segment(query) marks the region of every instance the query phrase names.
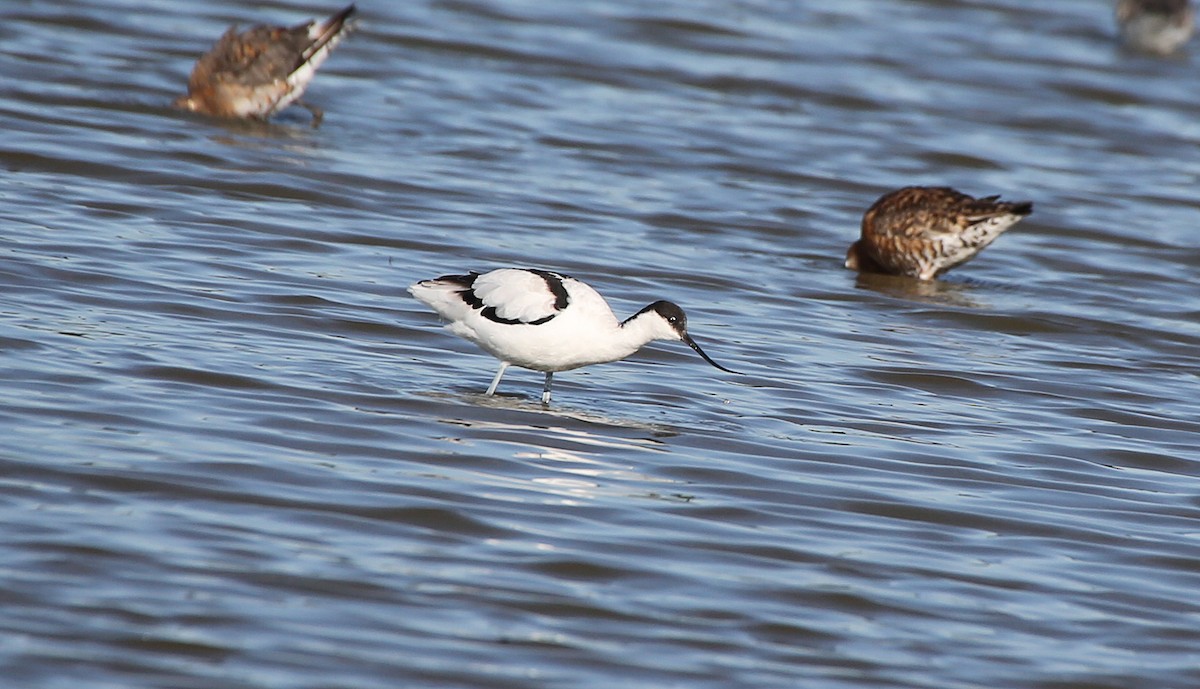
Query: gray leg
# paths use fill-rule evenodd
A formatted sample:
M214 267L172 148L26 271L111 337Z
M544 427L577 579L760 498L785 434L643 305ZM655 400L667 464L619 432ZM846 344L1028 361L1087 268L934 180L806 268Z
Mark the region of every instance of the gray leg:
M545 375L545 382L542 398L542 402L545 406L549 404L551 397L551 386L553 373L548 371Z
M310 112L312 118L311 123L311 127L315 129L319 127L323 120L323 110L317 106L298 100L296 103Z
M500 367L487 390L486 395L493 396L501 379L506 370L511 365L507 362L501 362Z

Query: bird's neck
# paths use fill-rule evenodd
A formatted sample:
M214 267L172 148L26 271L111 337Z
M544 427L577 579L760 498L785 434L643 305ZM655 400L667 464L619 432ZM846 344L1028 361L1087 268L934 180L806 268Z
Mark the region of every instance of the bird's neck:
M652 341L660 339L669 339L662 333L663 327L663 320L653 312L642 312L628 319L620 324L618 335L618 340L630 348L631 353Z

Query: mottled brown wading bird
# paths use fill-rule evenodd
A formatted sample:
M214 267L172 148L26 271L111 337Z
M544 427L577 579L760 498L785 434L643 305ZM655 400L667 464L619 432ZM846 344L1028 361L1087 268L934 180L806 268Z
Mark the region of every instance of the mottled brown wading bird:
M198 60L189 78L188 93L173 101L176 107L216 117L266 120L295 102L311 111L314 128L320 124L323 114L320 109L299 100L320 66L351 26L347 21L357 10L352 4L324 21L311 21L288 28L258 25L238 34L236 25L229 28L212 49Z
M860 271L904 275L929 280L972 258L1014 224L1032 212L1032 202L1005 202L994 196L977 199L947 187L913 187L900 189L883 195L863 215L860 239L852 244L846 256L845 267Z
M1189 0L1119 0L1116 5L1115 15L1122 40L1129 46L1138 50L1163 55L1173 53L1190 39L1195 29L1195 10Z

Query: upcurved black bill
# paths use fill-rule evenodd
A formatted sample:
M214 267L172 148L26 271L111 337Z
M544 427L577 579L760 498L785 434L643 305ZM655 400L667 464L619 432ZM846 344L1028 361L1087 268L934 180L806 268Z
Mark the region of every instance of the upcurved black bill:
M744 375L740 372L732 370L718 364L706 354L692 338L688 334L684 333L680 339L684 342L703 358L707 362L716 368L723 371L739 375Z

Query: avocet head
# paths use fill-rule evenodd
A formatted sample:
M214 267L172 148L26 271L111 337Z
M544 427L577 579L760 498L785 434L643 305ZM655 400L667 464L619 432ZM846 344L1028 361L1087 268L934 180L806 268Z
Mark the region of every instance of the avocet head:
M648 315L654 324L655 339L678 340L682 341L690 347L707 362L716 368L723 371L736 374L741 374L718 364L706 354L690 336L687 331L687 318L681 307L669 301L660 300L644 308L637 316Z

